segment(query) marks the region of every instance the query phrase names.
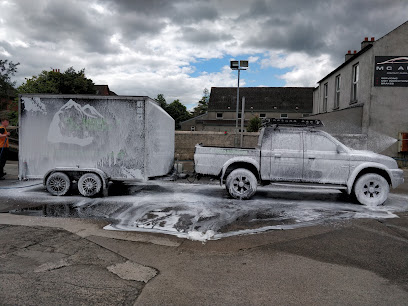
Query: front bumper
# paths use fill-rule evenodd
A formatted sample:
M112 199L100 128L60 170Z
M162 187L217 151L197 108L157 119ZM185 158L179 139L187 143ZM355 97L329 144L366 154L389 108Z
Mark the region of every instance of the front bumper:
M395 188L404 183L404 178L403 174L404 174L403 170L399 169L392 169L391 171L390 169L391 175L391 182L392 188Z

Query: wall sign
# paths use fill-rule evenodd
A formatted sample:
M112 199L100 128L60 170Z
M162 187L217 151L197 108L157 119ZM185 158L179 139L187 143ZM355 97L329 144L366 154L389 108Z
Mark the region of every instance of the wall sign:
M380 86L403 87L408 87L408 56L375 56L374 86Z

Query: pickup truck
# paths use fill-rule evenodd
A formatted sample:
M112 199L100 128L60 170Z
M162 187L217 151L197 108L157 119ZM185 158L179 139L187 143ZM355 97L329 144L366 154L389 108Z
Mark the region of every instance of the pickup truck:
M249 199L255 194L258 184L280 183L337 189L349 195L354 195L360 204L375 206L383 204L387 199L390 187L394 188L403 183L403 171L399 169L395 159L368 151L361 151L350 149L329 134L315 127L323 124L319 120L289 119L270 119L271 124L261 129L257 148L237 148L215 147L196 145L194 158L195 164L195 172L200 175L217 176L220 180L221 185L225 185L228 192L233 198L242 199Z

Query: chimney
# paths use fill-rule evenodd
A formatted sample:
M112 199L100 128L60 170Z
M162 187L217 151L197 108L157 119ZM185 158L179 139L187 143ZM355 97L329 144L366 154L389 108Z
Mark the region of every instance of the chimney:
M351 50L349 50L348 50L346 55L345 53L345 61L347 61L355 55L351 53Z
M365 36L364 41L361 42L361 49L362 49L368 46L369 45L370 45L374 44L375 40L374 37L371 37L371 38L370 42L367 36L366 38Z

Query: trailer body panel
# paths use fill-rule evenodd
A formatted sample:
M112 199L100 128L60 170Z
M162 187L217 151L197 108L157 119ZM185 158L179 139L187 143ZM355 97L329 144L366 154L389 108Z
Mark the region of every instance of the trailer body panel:
M106 173L109 178L115 180L146 180L150 177L164 175L171 169L174 157L174 120L153 100L147 97L68 95L21 95L19 108L20 112L19 155L19 178L42 178L49 170L60 167L93 168L99 169ZM154 134L147 129L155 129ZM166 143L161 143L164 139L169 139Z

